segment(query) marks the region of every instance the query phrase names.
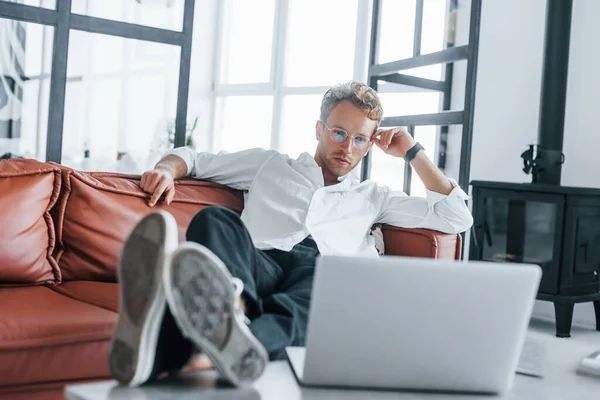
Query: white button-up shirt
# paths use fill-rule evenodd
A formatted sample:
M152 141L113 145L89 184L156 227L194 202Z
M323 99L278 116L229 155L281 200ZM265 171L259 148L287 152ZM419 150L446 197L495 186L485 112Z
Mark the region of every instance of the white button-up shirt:
M338 184L325 186L321 168L310 154L304 153L295 159L272 150L253 149L232 153L197 153L192 148L183 147L167 152L182 157L187 166L187 176L211 181L244 191L245 205L241 217L251 236L256 247L260 249L277 249L288 251L309 235L314 239L322 255L348 255L374 257L378 255L370 231L371 226L377 222L402 227L431 229L449 233L457 233L467 230L472 224L473 219L465 203L468 197L452 179L454 188L448 196L427 190L427 198L412 197L369 180L361 182L349 175Z

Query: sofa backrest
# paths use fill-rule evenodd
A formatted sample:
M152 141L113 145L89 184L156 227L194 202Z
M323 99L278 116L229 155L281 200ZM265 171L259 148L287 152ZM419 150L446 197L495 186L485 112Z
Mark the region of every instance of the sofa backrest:
M139 186L139 176L110 173L85 173L61 167L62 171L63 190L53 213L57 236L57 243L54 255L58 263L64 281L75 280L116 281L116 271L117 261L126 238L137 222L147 213L166 207L160 202L152 208L147 205L150 195L142 191ZM241 193L217 184L189 179L176 181L175 199L167 208L177 221L180 241L184 240L187 227L192 219L202 208L212 205L220 205L241 212L243 205Z
M20 286L46 284L54 284L60 281L60 271L53 256L55 240L55 229L49 212L58 199L61 186L60 171L56 166L32 160L20 159L18 160L0 160L0 286Z
M160 202L153 208L146 206L150 196L139 188L140 176L109 173L84 173L53 163L43 163L33 160L0 160L0 286L55 285L63 281L98 281L115 282L117 262L125 240L135 225L145 214L166 207ZM190 179L177 180L174 202L166 208L174 217L178 224L180 241L184 240L187 227L196 213L206 206L219 205L241 212L243 205L242 193L217 184ZM434 231L383 226L385 254L452 259L460 259L461 235L449 235Z

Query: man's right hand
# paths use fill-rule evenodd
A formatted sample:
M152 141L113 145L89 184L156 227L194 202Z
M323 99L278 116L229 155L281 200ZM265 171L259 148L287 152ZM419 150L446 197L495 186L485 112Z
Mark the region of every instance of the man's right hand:
M164 203L169 206L174 197L175 192L173 175L171 172L161 169L156 169L146 172L142 175L140 185L141 189L148 193L152 194L151 198L148 204L152 208L164 193L165 194Z

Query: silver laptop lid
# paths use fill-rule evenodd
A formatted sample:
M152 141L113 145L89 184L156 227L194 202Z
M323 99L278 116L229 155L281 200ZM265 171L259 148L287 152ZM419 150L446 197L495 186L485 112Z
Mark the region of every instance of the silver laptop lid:
M385 257L374 259L324 256L318 259L309 320L303 381L308 384L363 387L502 392L511 386L541 276L541 270L537 265L476 262L468 263L417 258Z

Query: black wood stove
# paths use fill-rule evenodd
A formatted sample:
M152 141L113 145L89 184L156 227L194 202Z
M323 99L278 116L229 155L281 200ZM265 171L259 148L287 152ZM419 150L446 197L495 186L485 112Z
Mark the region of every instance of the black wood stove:
M561 167L565 160L562 150L563 143L572 0L548 0L546 21L545 46L538 142L523 153L524 173L532 173L532 183L525 184L478 181L472 181L473 212L475 221L470 241L469 260L478 260L537 264L543 269L543 275L537 299L552 301L555 309L557 337L570 337L574 303L593 302L596 316L596 327L600 332L600 189L567 187L560 185Z

